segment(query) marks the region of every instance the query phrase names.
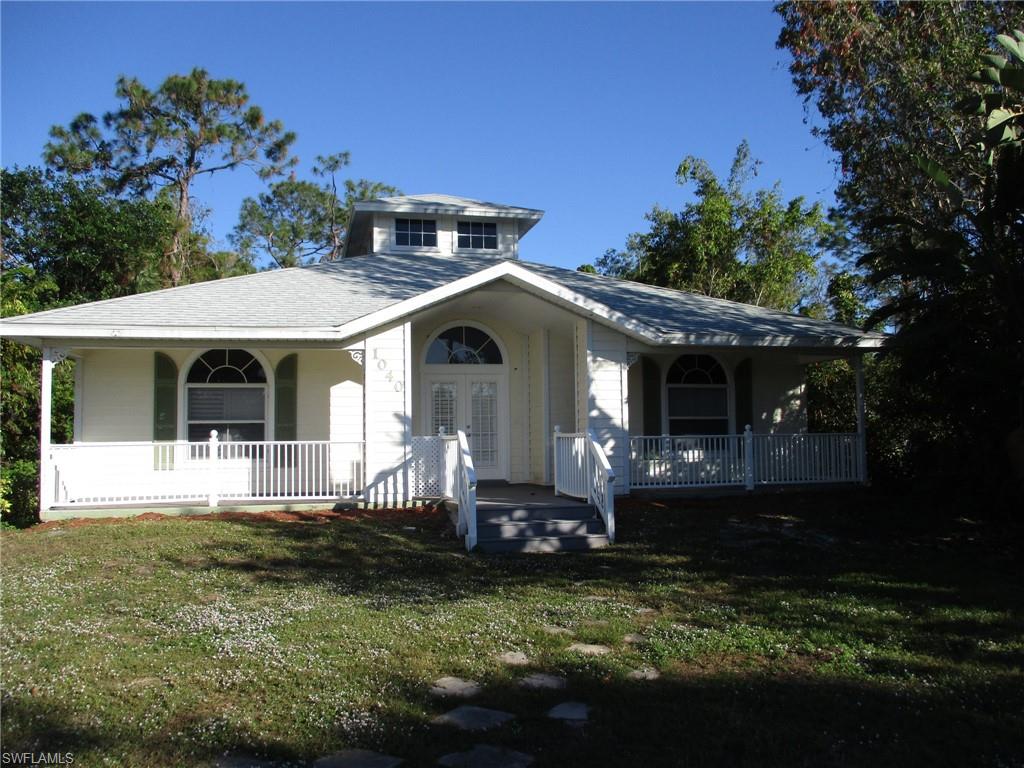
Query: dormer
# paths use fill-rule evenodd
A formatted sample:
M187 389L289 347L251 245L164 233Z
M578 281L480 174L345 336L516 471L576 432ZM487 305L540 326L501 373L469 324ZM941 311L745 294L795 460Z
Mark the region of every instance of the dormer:
M391 254L492 257L496 259L518 259L518 241L543 217L543 211L497 204L472 199L440 194L422 194L356 202L351 209L344 254L348 257L374 253Z

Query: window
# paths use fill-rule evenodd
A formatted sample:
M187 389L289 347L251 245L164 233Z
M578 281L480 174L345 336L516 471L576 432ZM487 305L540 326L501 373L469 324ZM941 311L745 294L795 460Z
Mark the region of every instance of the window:
M483 364L500 365L503 361L499 348L492 338L485 332L477 328L469 326L458 326L442 332L429 346L426 357L426 364Z
M497 232L497 227L496 223L476 222L461 222L457 223L458 248L463 249L498 249Z
M707 355L682 355L674 362L667 375L668 422L670 435L716 435L729 433L728 404L728 383L724 369L715 359Z
M218 349L207 351L194 362L187 375L186 384L187 439L191 442L208 441L210 431L216 429L221 441L261 441L265 439L266 425L266 372L253 355L241 349Z
M395 218L395 242L397 246L424 247L437 247L437 235L436 220Z

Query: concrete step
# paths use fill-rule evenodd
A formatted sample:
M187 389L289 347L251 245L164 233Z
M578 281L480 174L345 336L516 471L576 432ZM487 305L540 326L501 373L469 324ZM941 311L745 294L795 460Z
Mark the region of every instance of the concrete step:
M574 536L606 533L603 521L595 517L587 520L550 520L540 519L517 521L507 521L478 523L477 527L478 541L507 539L512 538Z
M530 521L577 521L588 520L597 518L596 508L592 505L584 505L551 506L493 507L494 508L478 507L477 514L478 523L496 523Z
M490 553L584 551L608 546L608 538L604 533L598 534L563 536L532 536L507 538L488 540L478 539L478 549L483 552Z

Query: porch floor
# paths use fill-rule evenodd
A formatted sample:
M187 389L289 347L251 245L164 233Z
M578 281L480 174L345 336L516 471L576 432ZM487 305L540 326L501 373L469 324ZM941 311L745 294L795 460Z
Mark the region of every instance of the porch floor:
M479 481L477 489L477 509L490 511L508 508L518 508L541 509L547 507L588 507L588 502L569 497L555 495L553 487L525 483L511 484L504 481Z

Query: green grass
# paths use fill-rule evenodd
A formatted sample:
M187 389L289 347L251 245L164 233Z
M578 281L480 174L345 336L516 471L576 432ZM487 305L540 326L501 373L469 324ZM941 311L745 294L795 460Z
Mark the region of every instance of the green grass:
M73 751L78 766L206 766L226 752L262 755L297 764L350 745L406 756L409 765L433 765L439 755L481 743L501 744L533 753L540 766L595 765L981 765L1012 766L1024 763L1024 595L1016 529L910 514L908 502L850 492L620 505L619 545L583 555L468 556L437 515L425 514L302 522L168 519L2 532L2 733L4 750ZM464 735L429 724L447 705L428 696L429 683L443 675L470 677L486 687L473 704L514 711L518 720L487 735ZM580 732L544 718L545 710L565 699L592 704L592 721ZM569 692L524 692L515 682L533 670L567 675ZM573 641L608 644L613 653L590 659L566 651ZM510 649L527 653L531 667L505 668L494 657ZM661 670L658 682L632 682L627 673L644 665ZM544 624L569 628L573 637L547 634ZM628 632L646 637L639 645L622 642Z

